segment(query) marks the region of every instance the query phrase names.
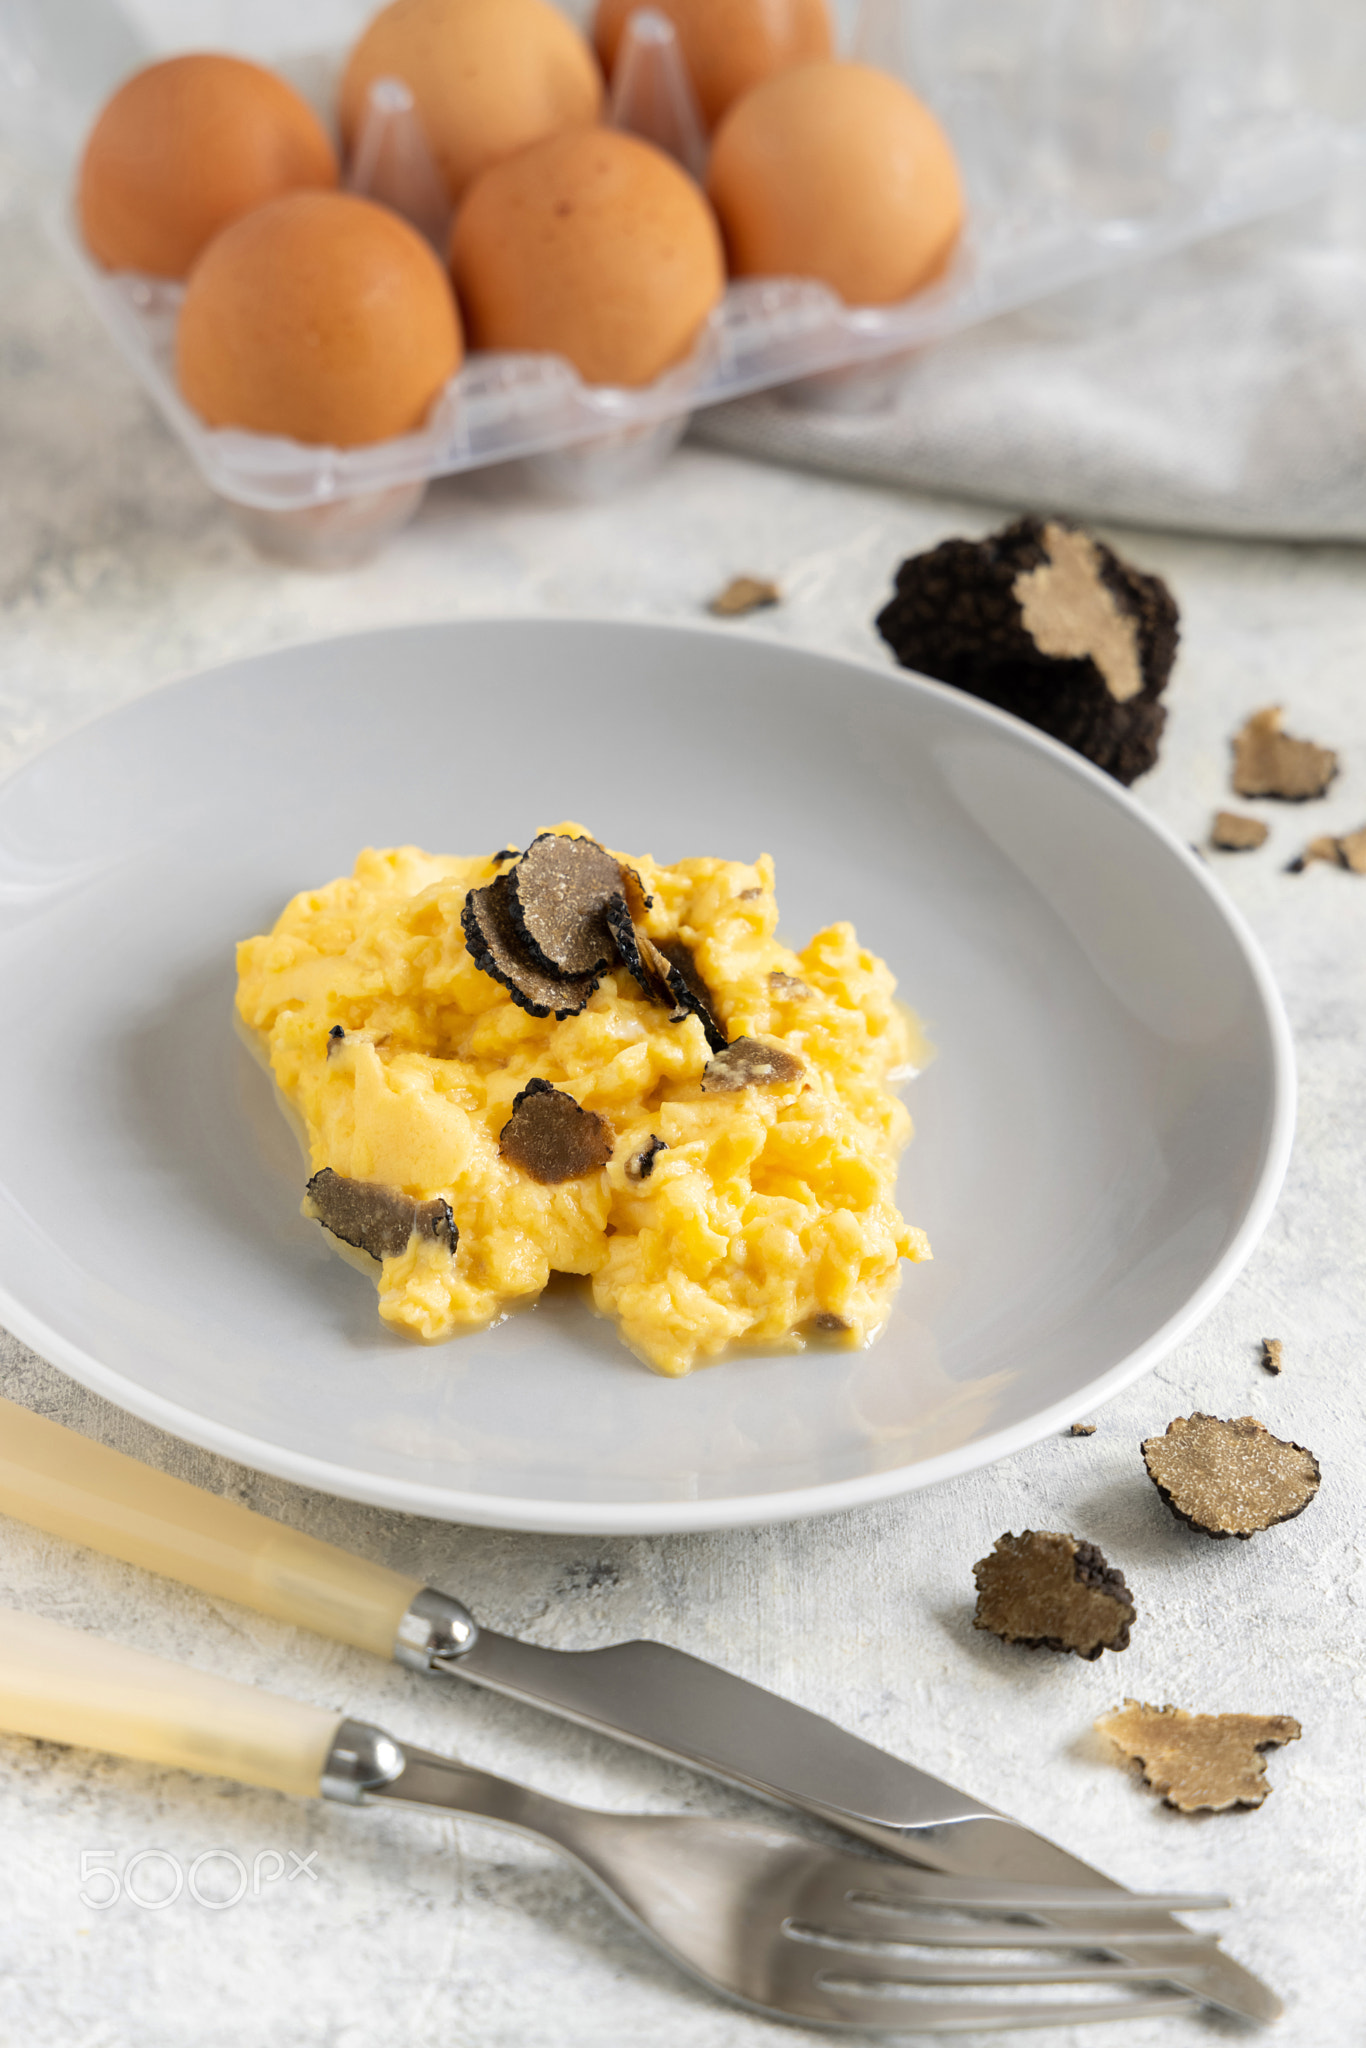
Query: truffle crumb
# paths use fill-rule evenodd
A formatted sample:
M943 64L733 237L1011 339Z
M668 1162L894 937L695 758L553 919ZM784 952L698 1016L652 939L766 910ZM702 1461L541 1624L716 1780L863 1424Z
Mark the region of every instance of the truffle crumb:
M501 866L518 858L519 849L512 847L505 847L491 856L491 866Z
M1262 820L1221 809L1215 816L1210 834L1210 844L1217 849L1229 851L1254 850L1266 842L1269 829Z
M1273 706L1254 713L1232 742L1233 760L1232 786L1237 794L1244 797L1268 797L1286 801L1299 802L1322 796L1338 772L1337 754L1312 742L1285 734L1281 729L1281 709Z
M813 1330L827 1334L847 1333L851 1326L845 1319L831 1312L820 1312L812 1318L811 1325Z
M1122 1573L1108 1565L1098 1548L1069 1534L1026 1530L1019 1537L1009 1533L997 1538L992 1554L972 1567L978 1591L974 1627L1027 1647L1071 1652L1091 1662L1107 1648L1119 1652L1127 1648L1136 1610Z
M1169 1705L1158 1708L1127 1698L1122 1708L1100 1718L1094 1724L1125 1756L1140 1763L1146 1783L1162 1796L1165 1804L1183 1813L1259 1807L1269 1794L1264 1752L1301 1738L1301 1725L1291 1717L1238 1714L1202 1715Z
M1264 1337L1261 1341L1261 1363L1267 1372L1274 1375L1279 1375L1283 1369L1282 1353L1283 1349L1283 1340Z
M546 973L530 954L510 909L510 875L500 874L489 886L469 892L461 915L468 951L476 966L506 987L515 1002L530 1014L541 1018L552 1014L561 1019L581 1012L597 986L596 974L560 978Z
M564 834L541 834L509 872L509 913L534 961L546 972L558 976L579 976L600 973L613 958L614 942L606 914L609 901L624 901L621 867L595 840Z
M449 1204L441 1197L421 1202L388 1185L348 1179L325 1167L306 1183L304 1211L339 1239L379 1260L403 1256L414 1237L444 1244L453 1255L460 1239Z
M658 1135L652 1134L645 1145L627 1161L624 1170L626 1178L637 1183L650 1179L653 1173L656 1155L669 1147Z
M750 1037L742 1036L712 1058L705 1067L701 1083L703 1092L734 1092L751 1086L790 1085L799 1079L805 1070L803 1061L796 1055L783 1048L770 1046Z
M1088 1437L1096 1433L1097 1425L1088 1423L1075 1423L1070 1426L1069 1434L1074 1437Z
M734 578L709 601L708 609L714 616L727 617L744 616L756 610L777 605L781 599L781 592L777 583L745 574Z
M780 970L773 970L768 977L770 991L779 1000L798 1002L808 1000L812 994L811 988L804 980Z
M576 1100L537 1076L514 1098L512 1115L499 1133L500 1155L542 1185L554 1185L595 1172L606 1164L614 1147L610 1128L597 1113L583 1110Z
M1272 1435L1258 1419L1248 1416L1227 1421L1199 1412L1171 1421L1164 1435L1145 1440L1141 1447L1147 1472L1164 1501L1179 1519L1213 1538L1237 1537L1241 1539L1299 1515L1316 1495L1320 1481L1319 1462L1305 1448Z
M336 1024L328 1031L328 1043L326 1057L330 1059L335 1048L344 1041L346 1033L342 1025Z
M1165 583L1132 567L1099 540L1064 521L1027 517L978 543L957 538L901 563L893 597L878 616L877 627L902 665L963 689L1028 721L1078 751L1127 785L1154 764L1166 714L1158 700L1169 679L1178 641L1178 609Z
M1287 864L1287 872L1299 873L1318 860L1358 874L1366 874L1366 826L1351 833L1340 836L1323 835L1311 840L1302 853Z

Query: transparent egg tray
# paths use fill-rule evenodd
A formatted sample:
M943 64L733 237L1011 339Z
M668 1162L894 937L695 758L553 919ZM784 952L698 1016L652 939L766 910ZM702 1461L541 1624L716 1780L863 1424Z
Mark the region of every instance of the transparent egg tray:
M893 405L908 359L982 321L1306 200L1329 185L1361 142L1357 127L1327 111L1291 63L1303 1L1057 0L1039 9L1011 0L863 0L845 51L901 75L935 109L954 142L969 198L968 226L948 273L898 305L848 308L823 286L794 278L733 281L688 358L646 389L587 386L560 357L473 352L413 435L346 450L203 426L178 396L172 366L180 287L158 279L103 273L87 259L64 203L57 232L105 326L204 476L264 551L319 568L363 560L414 514L430 479L514 462L537 489L566 499L602 498L648 473L665 459L697 409L773 388L795 405L871 413ZM626 62L619 62L607 117L702 170L706 144L669 23L646 10L632 19ZM345 183L398 206L440 245L448 225L409 94L392 80L378 84ZM60 60L59 39L33 27L44 0L19 0L0 59L44 93ZM335 76L335 59L284 67L300 86ZM79 0L110 27L110 0ZM133 48L123 24L109 46ZM27 18L30 45L15 52Z

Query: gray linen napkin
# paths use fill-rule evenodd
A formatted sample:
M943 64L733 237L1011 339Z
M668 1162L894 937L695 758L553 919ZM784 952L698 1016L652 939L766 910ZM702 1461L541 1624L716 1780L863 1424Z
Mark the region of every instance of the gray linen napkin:
M697 440L761 458L1009 504L1145 525L1288 538L1366 540L1366 181L1358 170L1329 203L1322 201L992 322L927 350L909 366L893 408L861 416L810 409L768 393L700 414L691 429Z

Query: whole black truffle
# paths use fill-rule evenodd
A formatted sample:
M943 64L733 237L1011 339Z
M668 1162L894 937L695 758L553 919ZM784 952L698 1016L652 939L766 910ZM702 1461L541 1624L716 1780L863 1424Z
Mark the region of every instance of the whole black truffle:
M1163 580L1132 568L1101 541L1066 522L1028 516L977 543L957 538L903 562L895 577L895 594L875 622L901 665L952 685L1020 717L1081 753L1126 785L1154 765L1166 714L1159 698L1170 676L1178 641L1178 607Z

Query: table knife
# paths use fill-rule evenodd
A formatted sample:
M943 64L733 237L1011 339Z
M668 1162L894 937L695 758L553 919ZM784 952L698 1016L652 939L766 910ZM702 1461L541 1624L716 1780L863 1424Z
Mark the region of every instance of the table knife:
M668 1645L640 1640L583 1652L545 1648L481 1628L460 1600L156 1470L0 1398L0 1511L53 1534L420 1671L485 1687L809 1813L904 1859L945 1874L1118 1890L1114 1881L1010 1817L767 1690ZM1146 1936L1140 1953L1117 1938L1106 1947L1237 2016L1270 2023L1282 2008L1269 1988L1229 1956L1183 1977L1181 1948L1166 1949L1151 1938L1180 1924L1156 1911L1126 1928ZM1058 1907L1047 1918L1066 1928L1068 1912Z

